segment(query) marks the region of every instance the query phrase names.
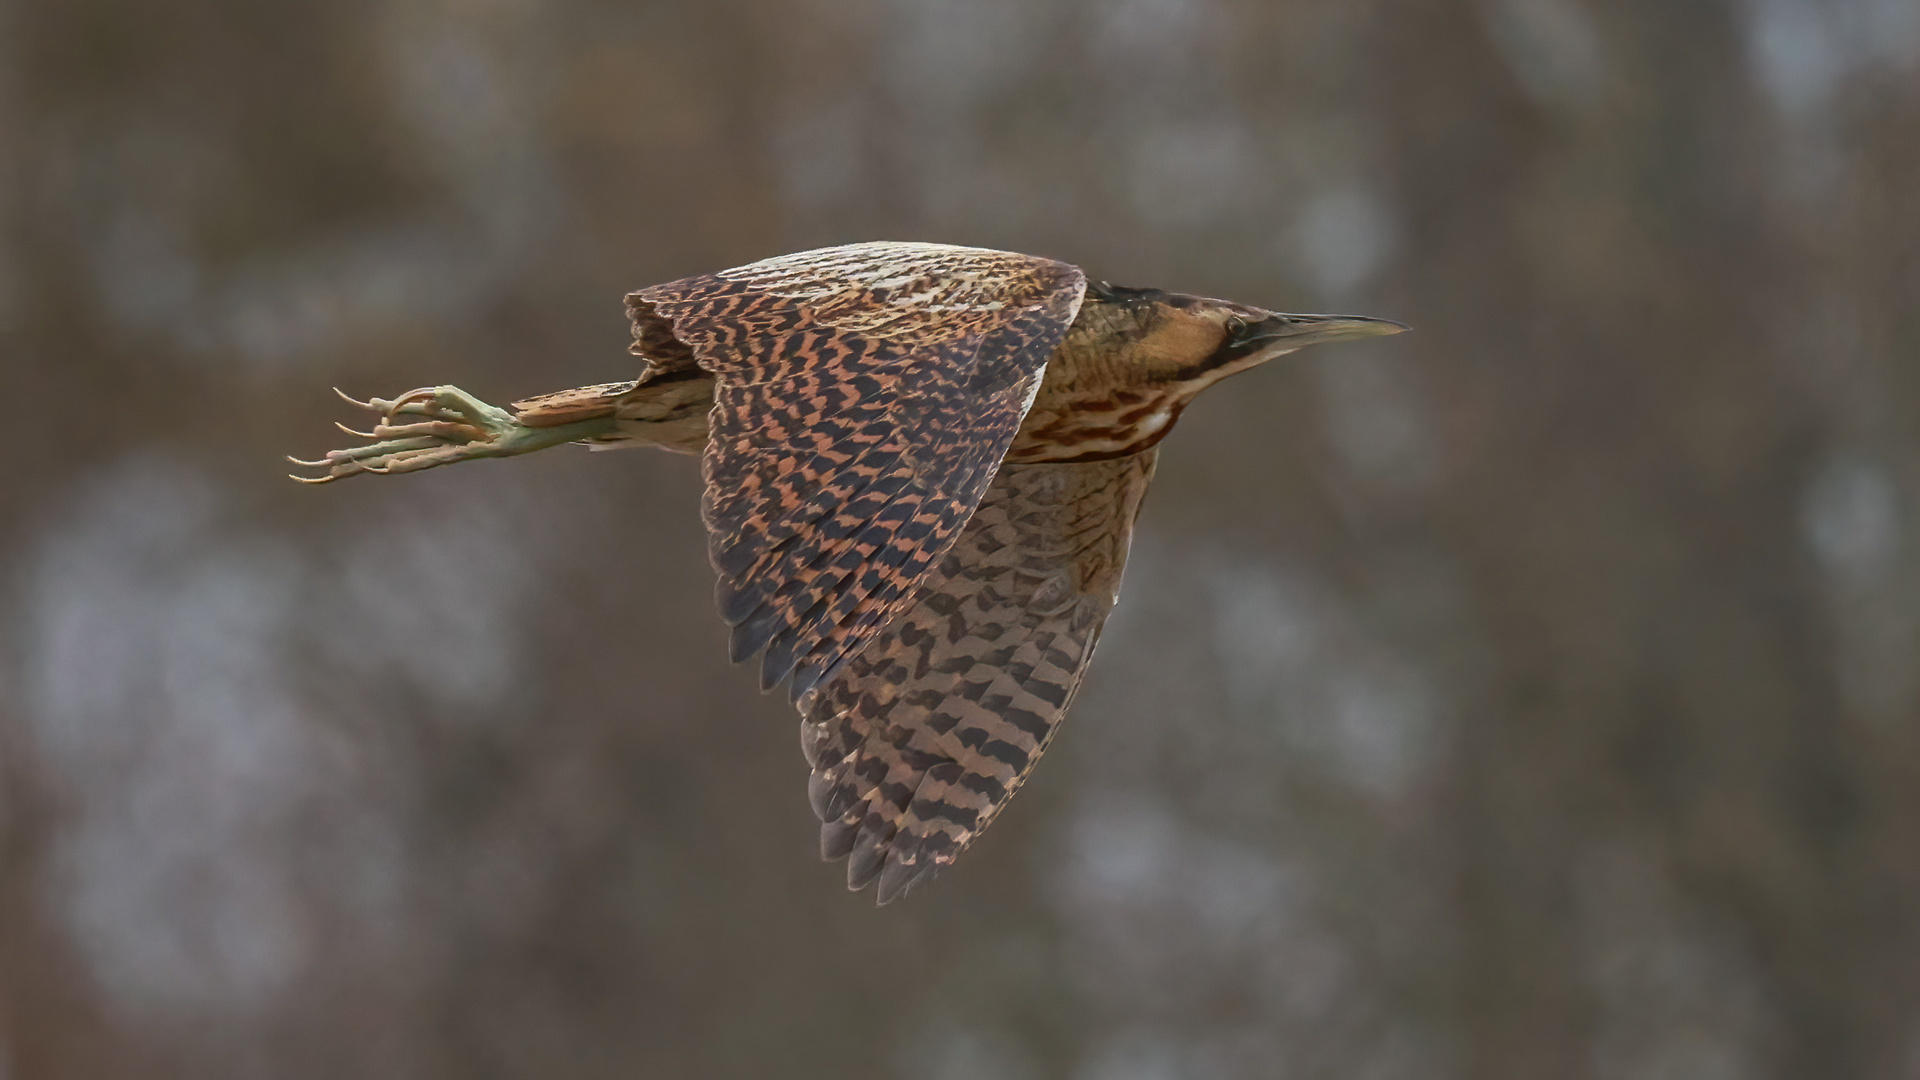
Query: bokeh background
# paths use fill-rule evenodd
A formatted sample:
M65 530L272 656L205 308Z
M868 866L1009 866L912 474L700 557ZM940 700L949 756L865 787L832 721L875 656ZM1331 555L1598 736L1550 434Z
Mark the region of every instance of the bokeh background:
M1920 1076L1920 3L1885 0L0 0L0 1076L6 1079L900 1077L932 1080L1251 1078L1709 1080ZM884 910L817 860L793 713L726 664L686 459L573 451L309 490L285 481L280 456L340 446L331 384L365 396L450 381L494 401L630 375L624 291L789 250L866 238L930 239L1046 253L1115 282L1407 320L1416 334L1300 355L1203 398L1166 446L1118 613L1066 731L1009 812L954 871Z

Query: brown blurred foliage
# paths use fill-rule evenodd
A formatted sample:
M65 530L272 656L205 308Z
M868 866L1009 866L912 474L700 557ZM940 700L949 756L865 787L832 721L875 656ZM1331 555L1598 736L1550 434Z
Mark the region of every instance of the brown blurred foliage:
M9 461L0 480L0 1075L12 1080L263 1077L1511 1078L1920 1077L1920 5L1883 0L0 0L0 369ZM332 383L364 395L450 381L493 400L630 375L619 297L631 288L787 250L866 238L933 239L1047 253L1116 282L1404 319L1416 334L1276 364L1203 399L1167 446L1121 606L1066 733L1004 819L952 873L881 911L816 861L792 713L724 663L687 461L571 452L308 491L283 480L279 455L334 446Z

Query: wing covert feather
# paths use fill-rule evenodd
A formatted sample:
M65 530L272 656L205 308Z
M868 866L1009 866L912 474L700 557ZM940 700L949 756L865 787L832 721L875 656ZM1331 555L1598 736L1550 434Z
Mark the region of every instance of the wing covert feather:
M1051 740L1082 679L1102 625L1115 602L1133 525L1152 474L1155 451L1130 457L1086 463L1007 464L1001 469L957 543L914 593L909 604L826 683L801 700L803 748L813 772L808 794L822 825L822 857L848 859L848 885L857 889L878 878L878 902L887 903L960 854L1011 798Z

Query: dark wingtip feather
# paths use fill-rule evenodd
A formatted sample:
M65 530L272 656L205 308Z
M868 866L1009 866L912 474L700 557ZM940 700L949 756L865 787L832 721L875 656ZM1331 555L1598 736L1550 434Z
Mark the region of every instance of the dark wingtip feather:
M732 663L740 663L757 654L762 643L756 642L751 628L740 626L734 626L729 635L729 658Z
M909 863L890 858L880 874L876 894L877 905L885 905L903 897L916 885L931 874L934 868L933 863Z
M730 654L736 663L760 653L782 633L787 624L773 605L764 605L748 617L734 625L730 638ZM762 682L762 690L770 689L776 679Z
M837 819L823 823L820 833L821 860L830 862L844 858L851 852L854 841L859 829L859 823Z
M719 573L728 578L742 577L760 557L761 551L750 541L757 538L749 534L716 539L710 546L709 552L710 562Z
M831 822L840 815L833 812L834 795L840 788L836 771L816 771L809 777L807 794L810 806L816 816L822 820Z
M770 638L761 664L760 683L763 692L770 691L793 670L799 649L798 635L792 626L786 626Z
M802 706L802 699L820 684L826 673L826 669L820 662L809 662L797 666L793 671L789 685L789 702L797 707Z
M885 844L865 843L861 837L856 838L848 859L847 874L848 889L856 891L865 887L878 875L884 863Z
M730 626L737 626L758 610L770 591L766 583L758 581L742 584L730 576L721 576L716 584L715 597L716 607L724 622Z

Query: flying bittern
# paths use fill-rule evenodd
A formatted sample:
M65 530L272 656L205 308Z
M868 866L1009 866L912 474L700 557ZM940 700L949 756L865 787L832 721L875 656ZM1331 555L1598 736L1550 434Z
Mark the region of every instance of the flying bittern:
M354 404L381 417L365 445L299 464L327 470L312 483L523 453L562 443L659 447L702 456L709 549L735 661L758 656L763 689L786 681L798 710L825 859L847 858L850 888L877 881L882 904L957 857L1015 793L1060 725L1116 598L1132 525L1153 472L1158 445L1196 394L1224 378L1309 345L1400 332L1401 324L1363 317L1282 314L1190 295L1091 284L1077 267L1027 255L939 245L877 242L804 252L643 289L626 297L643 370L637 380L567 390L496 408L448 385Z

